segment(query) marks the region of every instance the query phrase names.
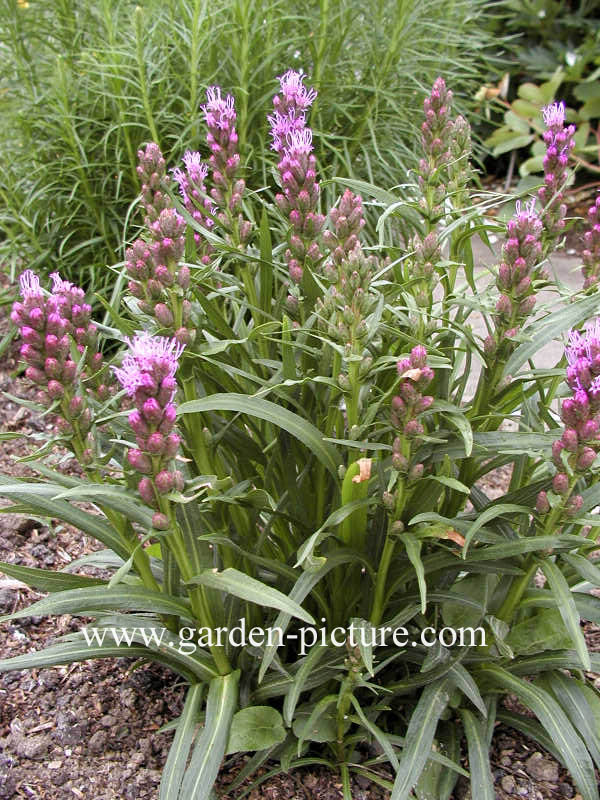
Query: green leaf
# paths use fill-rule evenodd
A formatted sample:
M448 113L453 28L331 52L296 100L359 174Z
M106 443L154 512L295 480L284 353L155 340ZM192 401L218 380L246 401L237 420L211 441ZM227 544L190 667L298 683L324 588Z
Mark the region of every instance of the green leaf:
M584 556L576 554L561 554L561 558L571 565L582 578L596 587L600 587L600 568Z
M471 776L471 795L478 800L495 800L495 794L492 775L490 767L490 759L485 727L470 710L461 709L461 716L468 746L469 768Z
M367 718L357 699L351 693L350 699L360 721L363 726L373 737L377 741L394 770L397 771L399 764L398 760L391 743L384 732L373 722Z
M417 704L412 713L405 738L405 745L390 800L408 800L410 794L426 764L436 731L439 720L449 701L448 683L445 679L428 685L423 691Z
M45 490L41 493L32 492L32 486L45 486L45 484L34 484L14 478L0 475L0 495L16 500L34 513L45 517L56 518L75 527L92 536L124 559L128 559L130 554L117 532L99 515L83 511L67 502L50 499L53 490Z
M517 92L519 97L537 107L538 115L541 108L546 102L542 89L538 86L530 82L520 83Z
M580 625L580 615L570 588L562 572L554 562L545 558L541 563L541 567L548 581L564 623L571 636L577 652L585 669L590 671L591 667L590 657L584 635Z
M428 479L433 480L454 490L467 495L470 495L470 490L465 484L454 478L441 475L430 475L425 477Z
M569 647L573 641L565 626L560 612L556 609L544 609L539 611L535 615L513 625L506 639L507 644L515 654L520 655L539 653L545 650L555 650Z
M50 614L69 614L82 616L92 614L99 611L116 610L148 611L179 616L191 619L191 613L187 605L164 594L141 586L125 586L121 584L110 592L103 586L71 589L54 593L26 608L0 618L0 622L32 616L38 616Z
M315 624L315 619L298 604L278 590L259 581L233 568L228 568L221 572L210 570L192 578L188 583L205 585L259 605L273 608L297 618L311 625Z
M292 728L298 740L297 747L298 756L301 751L303 742L307 740L321 743L333 741L337 738L337 729L335 716L329 710L332 705L337 705L338 695L329 694L318 701L310 711L298 710Z
M505 514L513 513L517 513L529 515L532 510L524 506L513 504L500 503L500 504L490 506L480 513L477 518L469 528L465 537L465 543L462 550L463 559L466 557L469 546L476 533L489 522L494 519Z
M294 679L285 697L283 708L283 717L287 726L291 726L294 717L294 713L301 693L305 687L306 680L328 649L322 646L313 646L302 661Z
M59 665L65 665L98 658L136 658L149 659L162 664L183 676L187 681L194 681L198 679L198 675L177 659L172 657L170 652L153 651L143 645L138 644L132 645L123 644L118 645L110 638L109 643L88 645L83 636L77 635L68 641L60 642L42 650L18 656L0 661L0 673L15 670L33 669Z
M232 411L256 417L275 425L285 430L304 444L332 474L337 479L337 472L341 459L335 448L329 443L325 442L321 433L316 427L296 414L269 401L249 395L229 393L218 394L184 403L179 406L177 414L181 415L214 411Z
M231 723L238 700L239 671L227 675L214 678L209 685L204 728L194 747L190 763L183 780L179 800L209 800L213 791L213 786L221 764L229 737Z
M451 681L473 704L480 712L485 719L488 715L487 709L476 683L471 675L462 664L456 663L449 671L448 676Z
M410 533L405 533L399 537L405 546L408 557L415 570L417 578L421 603L421 613L425 615L427 600L427 588L423 564L421 557L421 541Z
M495 687L499 686L516 695L526 707L533 711L552 740L563 761L577 785L584 800L599 800L598 789L593 766L588 751L559 704L549 694L538 687L513 675L506 670L496 665L484 665L479 670L480 674L489 679Z
M178 797L197 726L203 692L203 684L194 684L188 690L183 710L178 722L175 736L170 749L167 761L163 770L160 786L159 800L171 800Z
M107 585L102 579L21 566L0 561L0 571L42 592L53 592L95 585Z
M534 134L521 134L519 135L513 136L505 141L505 142L494 147L492 151L493 156L496 157L505 153L525 147L531 143L534 139Z
M527 119L523 119L512 110L507 110L504 115L504 121L511 129L518 133L525 134L530 134L530 125Z
M565 675L564 673L556 671L545 676L545 688L549 688L568 715L575 728L579 732L598 768L600 768L600 731L582 684L578 681Z
M323 541L330 536L334 535L334 531L327 532L328 529L339 525L357 510L362 509L366 509L369 505L373 505L378 502L377 498L352 500L342 506L331 513L319 529L306 540L298 550L297 555L296 567L303 565L305 561L310 561L314 554L315 548Z
M516 374L518 369L537 354L545 344L556 339L563 331L576 327L581 323L593 316L597 309L598 302L596 297L592 295L567 305L536 322L536 332L529 341L523 343L512 353L503 370L503 377Z
M452 594L456 596L456 600L448 600L442 603L441 610L442 618L446 626L453 628L477 626L484 615L493 584L498 579L492 575L467 574L466 576L457 580L452 587ZM468 600L475 601L475 607L466 605Z
M284 741L286 735L281 714L275 709L269 706L249 706L236 713L233 717L231 725L229 739L226 750L227 755L238 752L257 751L269 748Z
M139 523L147 529L151 528L152 512L144 504L140 503L139 497L120 486L113 486L109 484L94 484L83 481L81 485L56 491L53 499L60 500L82 500L91 499L107 506L122 514L128 519Z

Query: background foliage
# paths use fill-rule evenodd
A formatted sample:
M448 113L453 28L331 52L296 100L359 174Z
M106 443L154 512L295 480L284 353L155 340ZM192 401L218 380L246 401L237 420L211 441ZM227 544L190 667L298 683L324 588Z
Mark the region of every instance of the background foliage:
M393 185L406 181L406 169L415 164L411 148L416 138L419 100L436 75L443 73L454 87L460 107L487 75L489 61L498 55L498 39L486 26L492 7L483 0L456 0L442 5L432 0L311 0L300 5L289 0L148 0L138 6L130 0L31 2L0 0L0 134L3 144L0 156L0 228L3 238L0 256L9 262L49 271L59 265L65 275L98 289L108 281L105 266L120 260L127 234L128 207L140 188L135 172L137 149L143 141L157 140L170 162L176 164L186 148L202 147L199 110L206 86L216 82L237 95L242 158L260 162L268 145L264 108L275 87L274 77L290 67L305 69L319 92L312 123L319 134L318 155L322 174L361 177ZM252 172L253 190L272 182L264 164Z

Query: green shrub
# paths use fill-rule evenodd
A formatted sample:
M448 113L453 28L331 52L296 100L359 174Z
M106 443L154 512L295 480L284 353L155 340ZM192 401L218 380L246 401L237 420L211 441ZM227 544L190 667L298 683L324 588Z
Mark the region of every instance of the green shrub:
M371 0L367 2L316 0L299 5L288 0L168 0L150 0L139 7L129 0L97 0L92 4L61 0L55 3L4 1L0 3L0 119L2 141L0 230L3 234L2 258L51 272L56 267L83 285L100 289L105 286L106 267L124 256L123 242L130 237L130 202L140 189L135 175L137 150L144 141L155 140L174 164L188 147L203 147L198 108L207 86L216 82L237 94L241 151L255 190L273 183L262 157L267 148L267 129L263 111L282 63L303 66L320 92L312 121L320 134L317 153L323 174L362 178L390 185L406 182L406 169L412 166L419 98L438 72L448 75L460 98L469 98L486 73L486 60L496 55L497 42L486 31L487 4L482 0L459 0L443 7L433 1Z

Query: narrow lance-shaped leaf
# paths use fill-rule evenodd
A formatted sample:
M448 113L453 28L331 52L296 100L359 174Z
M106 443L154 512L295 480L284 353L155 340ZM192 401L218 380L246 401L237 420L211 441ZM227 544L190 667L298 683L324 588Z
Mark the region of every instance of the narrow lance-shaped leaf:
M576 605L574 597L563 574L555 563L547 558L541 562L542 569L547 578L563 620L572 638L576 650L586 671L591 669L590 657L584 635L580 625L580 615Z
M4 562L0 562L0 571L42 592L52 592L97 585L104 585L107 583L101 579L41 569L22 566Z
M480 668L479 672L482 676L490 679L495 686L500 686L515 694L523 704L533 711L551 738L565 765L570 772L584 800L599 800L598 789L593 766L588 750L562 709L550 695L537 686L519 678L499 666L487 665Z
M277 609L312 625L316 624L314 618L299 605L281 592L233 568L228 568L221 572L210 570L192 578L188 583L199 584L222 591L253 603Z
M496 796L490 766L490 758L485 733L485 727L472 712L466 709L461 709L461 715L468 746L469 766L471 777L471 791L472 797L478 800L495 800Z
M211 796L214 782L217 776L229 737L231 721L238 702L238 693L239 671L215 678L210 682L205 717L205 727L194 748L189 766L184 777L179 800L206 800Z
M203 684L196 684L191 686L188 690L183 710L178 722L177 729L162 775L160 787L159 800L171 800L178 797L198 722L198 716L203 693Z
M325 441L320 431L313 425L298 415L270 401L248 395L229 393L227 394L216 394L205 398L194 400L181 404L178 409L178 415L216 411L232 411L245 414L259 418L285 430L304 444L337 479L337 470L341 460L339 455L333 446Z
M431 684L424 689L417 704L412 713L405 739L405 745L390 800L408 800L415 785L427 761L439 720L449 701L448 681L444 679Z

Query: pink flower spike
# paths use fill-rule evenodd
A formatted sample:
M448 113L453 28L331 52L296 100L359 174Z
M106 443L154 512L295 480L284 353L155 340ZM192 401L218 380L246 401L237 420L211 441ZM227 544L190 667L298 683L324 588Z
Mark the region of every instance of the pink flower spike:
M74 284L68 281L63 280L58 272L50 273L50 277L53 282L53 286L52 290L54 294L67 293L74 288Z
M305 110L313 103L317 96L317 92L313 89L307 89L303 84L305 76L298 72L290 69L284 75L277 77L280 82L281 90L287 103L295 103L296 107L301 110Z
M133 396L138 388L142 387L147 376L158 370L173 378L178 366L178 360L185 347L176 340L164 337L153 336L148 333L142 333L127 341L131 351L124 359L120 368L113 368L116 377L129 396Z
M224 100L221 95L221 89L218 85L207 88L207 104L201 107L205 114L208 126L215 125L220 128L227 129L230 123L236 119L236 115L233 96L228 94Z
M549 128L564 126L566 109L564 101L558 103L553 103L543 108L543 117L545 125Z
M312 145L312 131L309 127L299 131L293 131L288 135L286 151L292 157L297 154L310 154L313 148Z
M202 162L202 157L200 152L192 151L186 151L183 157L183 161L188 173L190 179L194 182L200 184L205 180L208 174L208 166Z
M26 270L20 277L19 281L22 298L25 300L31 297L41 297L42 295L39 278L32 270Z

